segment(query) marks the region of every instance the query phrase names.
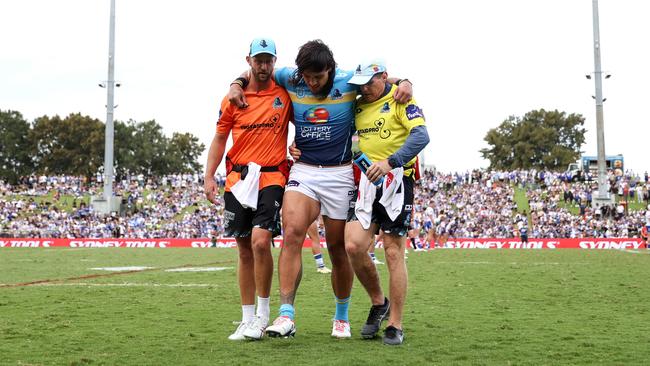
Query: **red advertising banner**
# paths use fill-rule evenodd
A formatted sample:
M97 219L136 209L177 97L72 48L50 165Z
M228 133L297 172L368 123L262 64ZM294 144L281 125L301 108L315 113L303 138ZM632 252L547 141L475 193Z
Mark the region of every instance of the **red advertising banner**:
M615 249L620 250L641 249L645 248L644 242L638 238L612 238L548 239L529 240L526 244L515 238L506 239L486 238L475 239L471 238L457 238L448 240L445 247L449 249L568 249ZM42 247L93 248L115 247L126 248L210 248L213 244L208 238L186 239L63 239L0 238L0 248L31 247L37 248ZM221 238L216 241L215 247L222 248L233 248L237 246L234 238ZM281 247L283 239L274 239L274 247ZM311 247L311 240L305 240L304 247ZM323 239L321 245L326 246Z

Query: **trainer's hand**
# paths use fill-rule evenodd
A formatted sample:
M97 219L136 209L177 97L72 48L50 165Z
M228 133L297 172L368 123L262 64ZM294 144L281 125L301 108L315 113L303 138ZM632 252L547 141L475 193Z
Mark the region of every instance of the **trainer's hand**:
M301 151L296 147L295 140L289 147L289 153L292 158L296 161L300 158L301 154Z
M366 174L367 178L372 182L375 182L390 171L392 169L388 162L388 159L385 159L374 163L367 169Z
M398 86L396 91L394 94L394 99L398 102L396 103L404 104L411 100L413 95L412 84L407 80L403 80Z
M240 108L244 108L248 107L244 93L244 91L239 85L235 84L231 84L230 89L227 95L228 99L230 103L235 105Z
M215 204L217 203L218 189L217 185L213 177L206 177L204 180L204 189L206 197L211 203Z

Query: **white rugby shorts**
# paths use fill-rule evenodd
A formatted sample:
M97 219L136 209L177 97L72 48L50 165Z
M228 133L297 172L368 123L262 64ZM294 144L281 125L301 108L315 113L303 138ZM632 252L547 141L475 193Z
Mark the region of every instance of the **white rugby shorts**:
M346 165L330 167L324 167L306 164L298 162L292 166L285 191L294 191L299 192L319 202L321 206L320 214L333 219L343 220L347 219L348 210L350 206L350 201L355 199L355 189L352 165Z

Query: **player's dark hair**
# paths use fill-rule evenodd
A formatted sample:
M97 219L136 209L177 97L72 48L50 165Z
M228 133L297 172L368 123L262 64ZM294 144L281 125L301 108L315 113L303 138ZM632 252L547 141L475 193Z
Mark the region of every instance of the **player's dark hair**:
M299 83L302 78L303 71L320 72L329 69L327 83L316 96L322 98L326 97L332 89L336 72L336 63L332 52L329 47L325 44L319 38L308 42L301 46L295 61L297 68L292 76L291 81L294 85Z

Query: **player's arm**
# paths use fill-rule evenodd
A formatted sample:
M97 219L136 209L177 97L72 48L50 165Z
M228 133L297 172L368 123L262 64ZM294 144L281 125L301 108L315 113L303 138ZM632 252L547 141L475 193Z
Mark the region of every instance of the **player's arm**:
M413 96L412 83L407 79L401 79L390 77L386 80L391 84L399 86L394 94L394 98L399 104L404 104L411 100Z
M222 159L225 152L225 148L228 135L217 132L214 136L209 149L204 180L204 189L206 197L211 203L216 203L216 198L218 194L218 188L214 178L217 168L221 162Z
M290 155L294 161L298 161L301 155L301 151L298 149L294 140L289 146L288 150Z
M231 107L226 98L222 100L216 131L210 146L208 154L204 179L204 190L206 197L210 202L215 203L218 192L218 188L214 178L216 171L224 156L227 139L232 128L233 122Z
M419 125L412 128L404 144L394 153L387 158L373 163L368 169L366 173L369 180L374 182L375 181L386 174L393 169L402 166L411 160L424 149L430 140L426 126L422 125Z
M244 94L244 90L245 90L250 81L250 69L244 72L236 79L230 84L230 89L228 93L227 97L231 104L235 105L239 108L244 108L249 107ZM271 77L275 79L275 70L273 70Z
M226 98L228 99L231 104L235 105L239 108L244 108L248 107L244 94L244 90L248 84L250 80L250 69L244 72L230 84L230 88Z

